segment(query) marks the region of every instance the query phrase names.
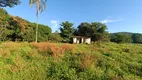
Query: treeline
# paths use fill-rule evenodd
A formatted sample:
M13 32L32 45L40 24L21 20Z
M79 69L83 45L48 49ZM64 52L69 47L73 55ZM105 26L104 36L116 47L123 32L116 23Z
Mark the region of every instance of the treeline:
M34 23L32 23L17 16L16 17L14 16L9 15L5 10L1 8L0 11L0 41L26 41L31 42L35 40L35 34L36 24ZM48 39L48 37L51 32L51 28L45 25L39 24L38 35L39 33L38 37L38 41L47 41Z
M77 28L78 29L74 29L73 27L73 23L71 23L67 21L65 22L64 22L60 25L62 26L64 26L60 28L61 33L61 37L63 37L63 39L67 42L71 42L72 40L72 36L86 36L91 38L92 42L110 42L108 41L119 43L142 43L142 34L136 33L123 32L115 33L111 33L107 32L107 27L106 25L99 22L90 22L92 23L85 22L81 23Z
M120 32L118 33L114 33L110 34L110 39L112 42L123 43L142 43L142 34L136 33L124 32Z
M119 33L110 33L107 31L107 27L106 25L99 22L93 22L89 23L87 22L83 22L75 28L74 29L74 24L70 22L66 21L67 22L62 22L60 25L60 34L57 30L55 33L51 33L52 31L50 27L45 25L39 24L38 35L38 42L45 41L58 42L62 42L71 43L72 41L72 37L75 36L87 36L91 38L92 42L108 42L110 41L118 43L142 43L142 34L134 33L121 32ZM36 24L34 23L32 23L19 17L12 16L7 13L4 9L0 8L0 41L26 41L31 42L35 41L36 28Z
M72 36L86 36L91 38L91 40L95 42L96 41L109 41L109 33L105 30L107 30L107 26L106 25L99 22L94 22L90 23L86 22L81 23L77 28L78 29L74 29L73 27L73 23L71 23L67 21L62 23L61 24L62 27L60 29L61 33L61 37L63 37L64 41L69 42L73 41L72 40L72 38L71 40Z

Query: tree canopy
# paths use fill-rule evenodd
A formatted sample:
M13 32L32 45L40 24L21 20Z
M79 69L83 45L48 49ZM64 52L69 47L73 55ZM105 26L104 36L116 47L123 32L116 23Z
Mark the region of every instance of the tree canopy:
M0 40L3 41L26 41L30 42L35 40L36 24L34 23L32 23L28 21L17 16L16 17L14 16L10 16L4 9L0 9ZM39 40L37 41L46 41L48 40L48 36L51 32L51 28L45 25L39 24Z
M77 32L76 30L77 33L76 34L80 36L86 36L91 37L92 41L108 41L109 37L108 39L108 32L105 30L107 30L107 26L106 25L99 22L94 22L90 23L86 22L81 23L78 27Z
M130 36L126 34L120 33L115 34L111 35L111 40L112 42L121 43L128 43L132 42L131 36Z
M67 21L66 22L62 22L60 25L63 27L60 27L61 34L61 38L62 36L65 42L70 42L74 32L73 23L71 23Z
M133 34L132 37L134 43L142 43L142 34Z
M112 33L110 34L110 38L112 42L121 43L142 43L142 34L135 33L125 32L120 32L116 33Z
M6 6L10 7L14 7L12 6L16 5L20 4L20 0L0 0L0 7L8 7Z

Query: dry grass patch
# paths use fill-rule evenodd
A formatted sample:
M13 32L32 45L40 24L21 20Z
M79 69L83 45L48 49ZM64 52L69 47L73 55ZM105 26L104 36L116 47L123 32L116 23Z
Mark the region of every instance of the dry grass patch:
M42 53L43 54L49 54L53 56L55 58L59 57L60 56L64 56L62 55L66 52L64 51L71 51L71 52L75 49L75 45L71 44L66 44L58 45L55 43L41 42L39 43L31 43L32 46L38 49L38 51Z

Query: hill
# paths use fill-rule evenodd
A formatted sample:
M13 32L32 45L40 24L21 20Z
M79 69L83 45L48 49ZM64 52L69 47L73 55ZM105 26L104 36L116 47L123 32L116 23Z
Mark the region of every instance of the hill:
M133 43L142 43L142 34L138 33L124 32L119 32L117 33L110 33L110 37L111 41L117 42L119 40L123 40L124 37L125 40L124 41L128 43L132 42Z

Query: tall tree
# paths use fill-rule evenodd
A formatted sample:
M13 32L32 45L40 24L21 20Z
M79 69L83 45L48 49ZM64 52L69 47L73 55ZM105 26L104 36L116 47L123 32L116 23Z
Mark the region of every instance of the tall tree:
M64 40L64 42L70 42L74 32L75 31L73 27L73 23L71 23L67 21L66 22L62 22L61 25L63 27L60 27L61 35L61 36Z
M109 35L107 31L105 30L107 30L107 26L106 25L99 22L94 22L90 23L86 22L82 22L84 23L81 23L78 27L77 35L82 36L86 36L91 37L91 40L94 41L109 41Z
M36 15L37 19L36 24L36 37L35 40L36 38L35 42L37 43L38 39L38 17L39 11L41 13L45 10L46 6L46 4L47 0L29 0L30 2L28 3L32 6L34 4L36 4Z
M0 7L8 7L6 6L10 7L14 7L12 6L16 5L20 4L20 0L0 0Z

